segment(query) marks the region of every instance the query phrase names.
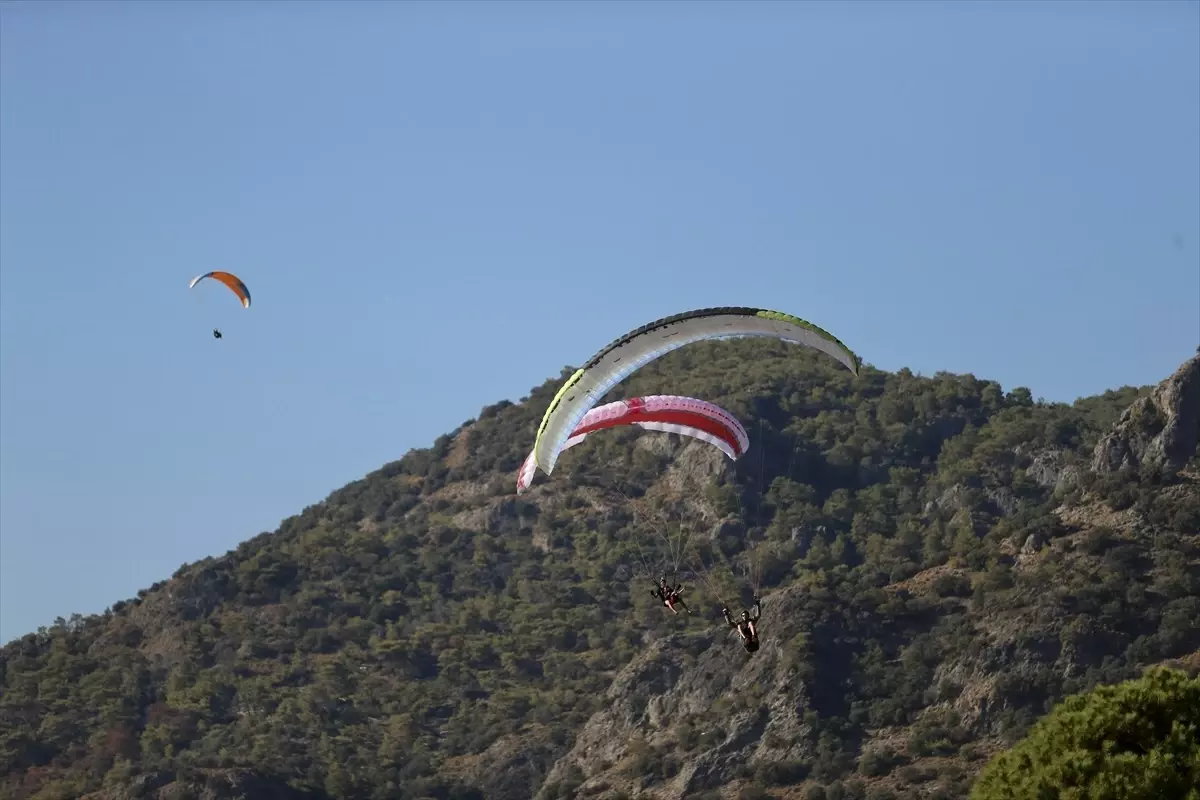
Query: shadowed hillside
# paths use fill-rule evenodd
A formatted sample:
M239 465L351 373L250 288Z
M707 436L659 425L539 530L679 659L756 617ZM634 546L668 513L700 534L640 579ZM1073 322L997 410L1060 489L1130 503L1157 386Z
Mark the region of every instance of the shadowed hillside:
M496 404L424 450L413 451L220 557L193 564L100 616L63 620L0 649L0 798L363 798L770 797L827 800L962 797L988 757L1016 740L1063 695L1138 675L1145 666L1171 660L1200 669L1200 467L1196 459L1200 356L1157 387L1127 388L1067 405L1035 403L1030 393L966 375L886 373L866 367L857 378L824 357L774 342L740 341L685 347L633 375L609 398L667 392L715 401L739 418L751 435L751 450L736 464L705 444L665 434L613 429L591 436L518 498L514 478L559 381L546 382L519 404ZM680 563L692 616L674 616L649 596L650 576L670 561L671 542L686 543ZM736 611L750 602L757 581L763 594L762 649L750 657L720 619L722 599Z

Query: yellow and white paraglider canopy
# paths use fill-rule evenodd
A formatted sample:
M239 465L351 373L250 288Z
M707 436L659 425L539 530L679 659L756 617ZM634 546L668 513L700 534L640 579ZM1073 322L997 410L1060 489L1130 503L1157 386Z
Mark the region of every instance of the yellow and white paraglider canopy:
M743 337L770 337L817 349L830 355L857 375L860 363L856 355L838 339L816 325L794 316L764 309L741 307L722 307L695 310L657 320L628 333L601 350L567 380L548 407L539 427L533 451L534 462L548 475L553 471L557 458L583 417L605 394L626 377L650 362L676 349L699 341Z

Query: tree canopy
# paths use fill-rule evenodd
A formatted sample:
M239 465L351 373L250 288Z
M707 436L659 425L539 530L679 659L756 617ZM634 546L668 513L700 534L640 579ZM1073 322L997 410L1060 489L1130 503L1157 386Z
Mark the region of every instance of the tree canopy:
M1024 800L1028 798L1095 800L1159 800L1163 798L1200 799L1200 678L1191 678L1179 671L1159 667L1140 679L1098 688L1066 699L1035 725L1026 738L1010 750L996 757L982 772L972 792L971 800Z

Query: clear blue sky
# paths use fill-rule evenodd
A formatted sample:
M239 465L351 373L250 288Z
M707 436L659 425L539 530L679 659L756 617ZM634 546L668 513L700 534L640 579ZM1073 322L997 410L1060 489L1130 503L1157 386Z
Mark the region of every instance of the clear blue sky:
M1195 350L1200 334L1200 6L1196 2L1066 3L552 3L3 2L0 16L0 641L75 612L96 613L194 560L223 552L504 398L516 399L625 331L659 316L705 305L760 304L814 319L880 368L972 372L1056 401L1163 378ZM188 293L187 280L209 269L232 269L249 283L256 303L245 312L215 284Z

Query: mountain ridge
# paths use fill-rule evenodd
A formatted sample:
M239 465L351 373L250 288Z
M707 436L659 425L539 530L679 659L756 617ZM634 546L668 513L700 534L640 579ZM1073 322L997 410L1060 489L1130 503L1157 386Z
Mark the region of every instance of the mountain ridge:
M507 797L632 796L957 797L982 765L1061 695L1171 659L1196 667L1200 645L1200 483L1195 462L1200 356L1155 387L1126 388L1069 404L1035 404L1030 393L966 375L885 373L865 365L857 379L808 353L771 342L700 344L668 355L616 387L610 398L669 391L719 402L751 432L751 451L735 465L711 448L670 435L614 430L590 438L518 498L514 478L558 381L547 381L519 403L499 402L434 442L372 472L224 555L196 562L99 616L73 618L0 647L0 796L17 798L236 797ZM687 540L683 566L708 565L686 581L694 616L678 620L648 598L647 555L675 535ZM753 587L743 573L762 573L764 647L749 659L722 626L717 608L748 603Z

